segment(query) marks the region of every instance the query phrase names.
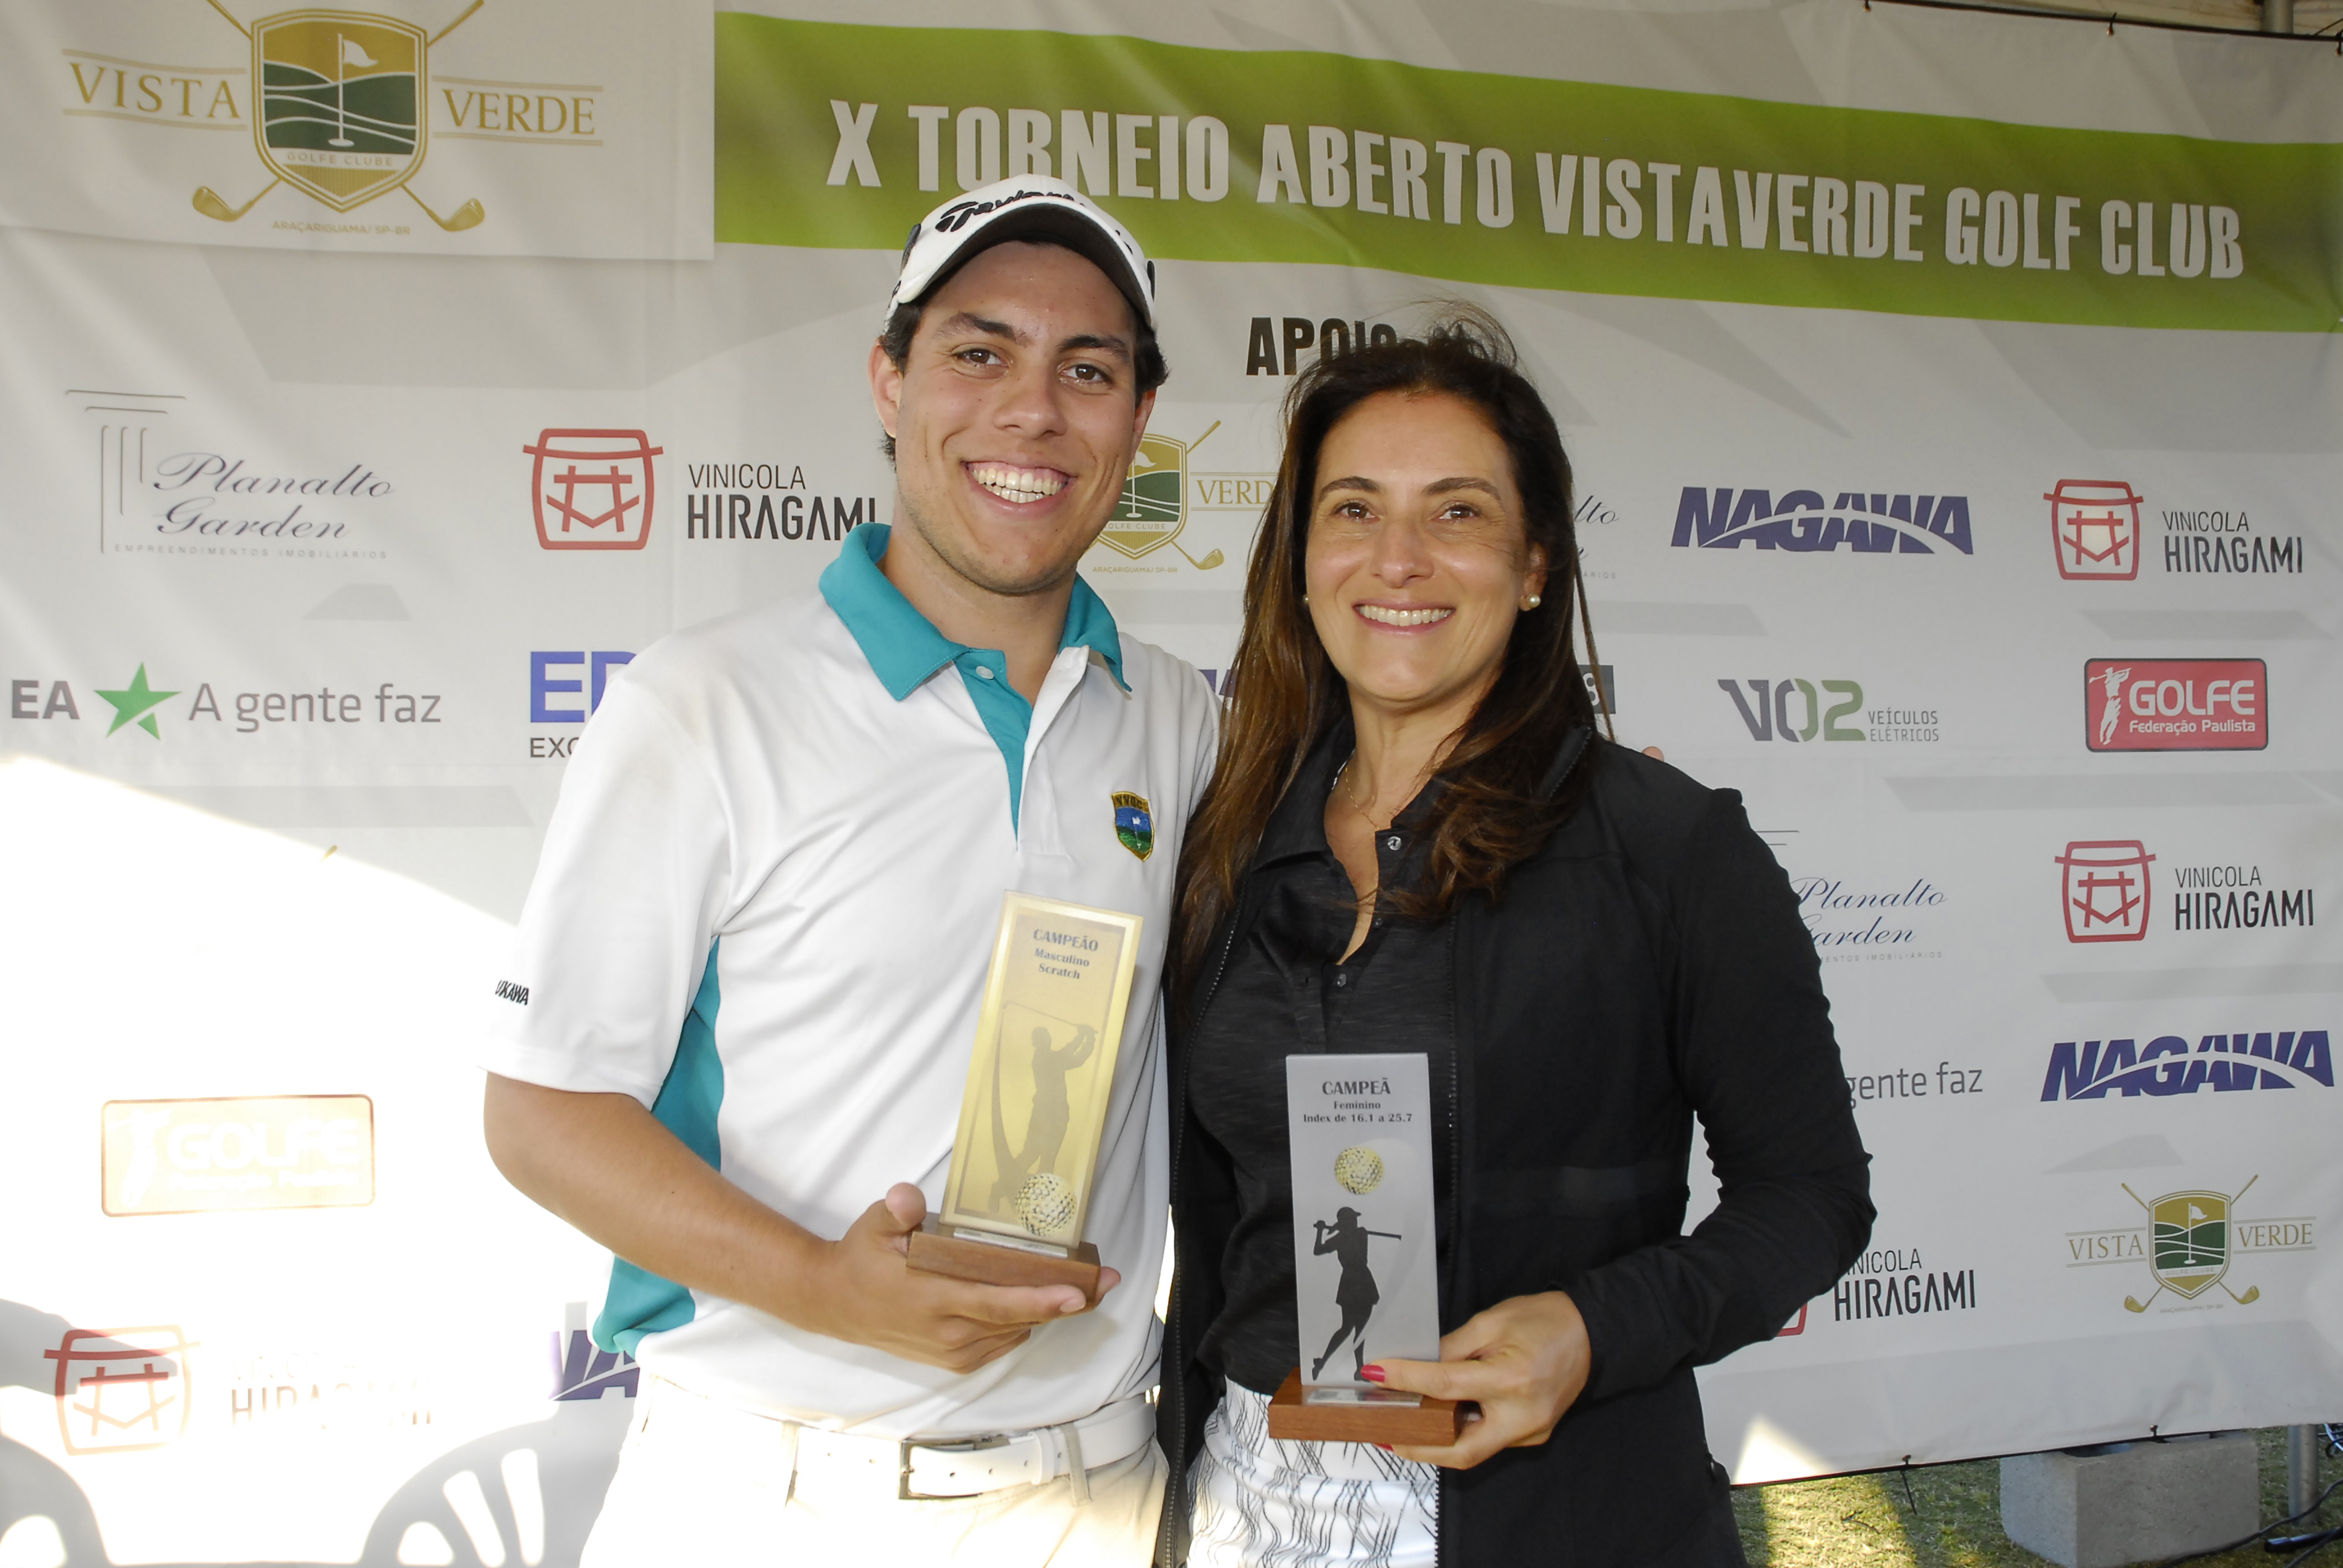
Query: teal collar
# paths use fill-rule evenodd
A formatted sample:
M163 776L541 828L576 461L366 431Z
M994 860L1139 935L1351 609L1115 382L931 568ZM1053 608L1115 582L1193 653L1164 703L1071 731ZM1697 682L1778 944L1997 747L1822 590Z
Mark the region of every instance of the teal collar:
M866 524L852 530L820 580L820 592L853 636L872 669L891 697L900 702L945 666L971 649L944 637L887 578L880 568L892 532L888 525ZM1060 648L1085 646L1103 658L1118 686L1130 689L1122 673L1120 634L1110 610L1086 583L1076 577Z

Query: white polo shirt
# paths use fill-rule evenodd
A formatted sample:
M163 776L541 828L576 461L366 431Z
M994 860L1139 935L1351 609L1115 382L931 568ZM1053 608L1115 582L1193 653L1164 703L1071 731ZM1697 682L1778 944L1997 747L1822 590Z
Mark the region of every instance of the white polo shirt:
M1002 654L949 642L882 576L889 528L868 525L850 535L815 593L675 634L645 651L609 690L571 760L493 1011L483 1066L505 1076L563 1090L631 1093L729 1181L817 1234L835 1239L895 1181L916 1181L935 1207L946 1176L1002 893L1011 889L1143 916L1142 944L1099 1159L1087 1237L1123 1279L1098 1311L1046 1325L1012 1352L964 1377L811 1332L618 1261L594 1338L695 1392L764 1413L888 1437L956 1437L1070 1422L1155 1382L1158 1335L1152 1309L1169 1206L1160 989L1182 828L1212 768L1217 709L1202 677L1161 650L1120 635L1103 604L1078 579L1061 649L1032 706L1009 686ZM1121 836L1115 794L1143 797L1148 825L1124 809Z

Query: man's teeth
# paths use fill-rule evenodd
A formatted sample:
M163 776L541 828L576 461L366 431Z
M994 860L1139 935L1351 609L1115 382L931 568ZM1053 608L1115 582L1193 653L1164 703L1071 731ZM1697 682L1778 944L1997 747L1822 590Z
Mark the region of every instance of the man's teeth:
M1016 503L1029 502L1056 495L1071 483L1071 477L1051 468L1025 468L993 463L970 464L969 473L981 486L1001 498Z
M1453 612L1450 608L1433 608L1403 609L1364 604L1354 606L1358 614L1366 618L1383 624L1400 627L1413 627L1430 624L1444 619Z

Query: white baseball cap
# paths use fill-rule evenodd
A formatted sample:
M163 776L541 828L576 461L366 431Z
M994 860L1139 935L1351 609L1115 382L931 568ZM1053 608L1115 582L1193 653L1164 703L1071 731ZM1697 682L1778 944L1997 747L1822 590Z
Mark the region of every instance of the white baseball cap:
M1067 183L1052 177L1027 176L987 185L938 206L914 226L905 246L900 275L882 319L891 319L897 307L920 301L962 262L991 245L1015 239L1044 237L1066 246L1097 265L1126 297L1145 327L1155 327L1154 268L1130 234L1112 217Z

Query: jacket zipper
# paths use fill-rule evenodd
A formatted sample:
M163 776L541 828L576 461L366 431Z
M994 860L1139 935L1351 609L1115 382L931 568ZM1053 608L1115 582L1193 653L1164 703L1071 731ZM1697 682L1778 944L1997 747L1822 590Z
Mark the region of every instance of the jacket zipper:
M1461 1059L1464 1043L1456 1013L1452 1012L1452 1046L1449 1077L1449 1118L1451 1166L1450 1221L1452 1267L1461 1266L1460 1254L1463 1245L1463 1211ZM1438 1477L1439 1514L1434 1521L1435 1564L1452 1563L1451 1532L1443 1526L1453 1501L1453 1473L1443 1468ZM1452 979L1452 1009L1457 1008L1462 989L1454 984L1456 954L1462 920L1453 912L1450 920L1450 958ZM1588 742L1583 739L1546 796L1551 800L1584 760Z
M1464 1043L1458 1024L1456 989L1454 982L1458 922L1453 915L1449 923L1449 960L1452 976L1450 1024L1452 1039L1449 1067L1448 1116L1451 1165L1450 1206L1451 1268L1462 1267L1459 1254L1464 1243L1462 1224L1462 1131L1460 1064ZM1443 1467L1436 1476L1437 1510L1434 1520L1435 1565L1450 1563L1449 1533L1441 1527L1441 1518L1446 1514L1452 1499L1451 1472Z
M1167 1425L1181 1435L1181 1453L1170 1455L1172 1473L1167 1476L1156 1559L1161 1568L1177 1568L1172 1556L1172 1541L1178 1526L1177 1512L1183 1503L1186 1468L1184 1407L1185 1362L1179 1330L1167 1323L1163 1352L1160 1358L1160 1400L1170 1403ZM1212 978L1190 1029L1200 1028L1222 980L1244 912L1242 891ZM1176 1085L1179 1091L1173 1098L1169 1194L1175 1197L1184 1145L1185 1101L1184 1077Z

